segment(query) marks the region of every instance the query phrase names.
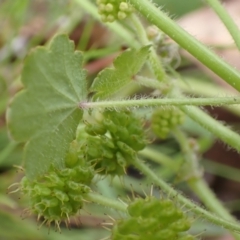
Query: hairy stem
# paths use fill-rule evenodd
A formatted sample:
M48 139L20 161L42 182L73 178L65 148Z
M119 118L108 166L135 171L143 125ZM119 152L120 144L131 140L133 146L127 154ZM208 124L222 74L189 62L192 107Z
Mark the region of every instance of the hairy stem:
M216 213L221 217L227 220L234 221L236 222L236 219L229 213L227 209L225 209L221 202L217 199L215 195L208 186L206 182L202 179L200 178L196 178L198 179L190 179L188 182L188 184L194 192L205 205L207 208ZM240 235L235 233L231 233L234 235L235 239L240 240Z
M184 104L187 109L188 107L186 106L209 106L207 105L215 106L219 106L233 104L240 104L240 97L223 97L219 98L179 98L157 99L150 99L128 100L123 100L107 101L89 102L85 102L79 103L79 107L83 109L94 108L117 108L138 107L148 107L175 106L184 106Z
M179 108L191 118L200 125L212 133L230 146L239 151L240 151L240 135L230 129L214 119L210 116L199 109L195 107L191 106L180 106Z
M216 197L215 195L208 186L205 181L201 178L202 172L197 160L196 154L194 150L190 148L188 139L183 132L178 129L175 129L173 133L175 137L178 141L181 147L183 154L186 166L187 166L187 174L189 174L189 176L186 180L189 186L192 190L204 204L207 208L219 215L221 217L225 219L227 219L234 222L236 220ZM236 239L240 240L240 235L233 233Z
M194 148L194 143L191 143L192 147L190 147L190 143L184 132L177 128L175 128L172 132L173 135L180 145L184 160L184 164L182 173L179 174L181 174L180 178L185 180L188 181L188 180L193 178L193 179L202 177L202 169L199 165L197 156L196 152Z
M150 1L146 0L129 0L130 3L143 15L148 19L150 23L155 25L174 40L183 48L185 49L215 73L239 91L240 91L240 73L220 58L192 36L184 30L179 26L163 12L159 9L154 6Z
M204 180L200 178L191 178L186 181L189 186L198 197L205 205L206 207L220 216L220 217L228 219L231 221L236 221L236 219L224 208L222 204L216 197ZM173 162L173 160L160 152L150 148L148 148L138 153L142 156L146 157L171 169L173 172L177 173L178 170L179 172L179 168L176 168L176 165L172 166ZM239 240L240 236L236 233L232 233L235 237L235 238ZM188 147L189 146L185 147L183 147L185 152ZM182 143L182 145L189 144L185 143ZM180 137L179 140L182 140L182 137Z

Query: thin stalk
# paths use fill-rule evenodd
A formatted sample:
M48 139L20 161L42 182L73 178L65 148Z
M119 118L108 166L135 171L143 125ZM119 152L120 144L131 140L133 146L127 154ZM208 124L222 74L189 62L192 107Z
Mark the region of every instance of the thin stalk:
M138 169L148 177L158 186L169 195L169 196L174 197L180 202L187 207L191 209L191 211L204 218L211 222L212 222L229 230L234 231L240 232L240 224L235 223L218 217L198 206L188 199L180 194L161 179L149 168L141 161L137 159L134 163L135 167Z
M191 77L184 77L183 81L178 81L178 87L180 87L183 92L191 94L192 96L211 97L230 96L237 96L238 93L237 93L225 88L225 90L223 87L204 82L200 79ZM240 116L240 110L238 106L236 105L225 105L224 108L231 112L232 112L237 115Z
M153 47L149 50L151 51L150 53L149 60L151 63L151 65L150 65L156 77L159 81L163 81L166 80L166 74L159 57L157 55ZM131 21L135 29L140 42L143 46L148 45L152 45L152 44L151 40L150 42L146 34L145 28L143 26L138 17L134 14L132 14L131 17Z
M96 193L88 193L84 198L85 200L93 202L104 206L107 207L114 208L112 209L118 210L123 212L127 212L127 203L126 205L122 202L114 200L111 199L100 195Z
M219 138L225 143L237 150L240 151L240 135L230 129L214 119L210 116L204 112L197 108L193 106L180 106L179 108L192 119L200 125L212 133Z
M211 210L216 213L223 218L228 219L232 221L236 221L236 220L222 205L216 197L209 188L205 181L200 178L192 178L187 181L188 184L198 197L205 205L207 207ZM166 162L161 162L161 160L157 160L157 159L161 159L166 156L161 153L153 149L149 148L145 151L143 155L147 157L156 162L160 162L164 164L164 166L169 167L170 167L172 171L176 173L176 167L174 168L169 164L167 162L168 160L171 164L172 160L167 156L166 157ZM188 146L184 147L183 148L185 152L188 148ZM178 136L178 140L183 140L181 135L180 139ZM240 239L239 236L238 234L238 239ZM143 152L141 150L140 154ZM187 155L191 155L190 153Z
M229 14L220 2L219 0L205 0L216 13L224 24L234 40L236 45L240 51L240 31L238 27Z
M233 167L231 167L227 166L227 165L212 161L208 160L203 160L201 161L204 167L206 172L211 173L215 175L220 176L229 180L240 182L240 170Z
M172 133L175 138L178 142L181 148L182 153L184 158L183 170L180 176L180 178L185 180L187 181L190 179L194 178L198 178L202 177L202 169L199 165L198 163L198 159L195 151L194 150L194 145L191 149L189 141L184 132L177 128L176 128L172 130Z
M236 219L231 215L229 213L222 205L216 197L214 193L210 190L207 184L204 180L200 179L192 179L188 181L188 183L189 185L198 197L203 201L206 206L206 207L215 212L220 216L224 218L232 221L236 221Z
M139 152L138 154L143 157L149 158L151 160L159 164L166 166L168 168L172 171L176 173L176 172L179 168L175 161L168 156L158 151L157 151L150 147L146 147L146 148Z
M216 197L215 195L208 186L205 181L201 178L202 172L200 167L198 164L198 159L196 158L196 154L193 149L190 148L188 139L184 133L178 129L174 129L173 133L175 137L178 141L180 145L186 162L185 163L187 167L187 172L191 172L188 174L190 174L186 181L189 186L192 190L199 198L204 204L207 208L219 215L219 216L223 218L234 222L236 220L222 204ZM240 235L233 233L236 239L240 240Z
M225 209L221 202L217 199L215 195L204 180L200 178L196 179L191 179L187 182L190 187L199 198L204 203L207 208L216 213L221 217L227 220L238 223L237 222L237 220L231 215L227 209ZM234 232L232 233L236 240L240 240L240 235Z
M211 51L205 46L188 33L179 26L169 17L163 12L160 9L156 8L154 4L147 0L128 0L133 6L136 9L144 16L148 19L150 23L155 25L174 40L183 48L185 49L211 70L239 91L240 91L240 73L231 66L224 61Z
M209 105L214 106L218 106L234 104L240 104L240 97L222 97L220 98L178 98L156 99L150 99L128 100L121 100L107 101L89 102L85 102L79 103L79 107L84 109L93 108L118 108L139 107L148 107L173 106L184 106L185 104L185 108L188 108L188 106L207 106Z

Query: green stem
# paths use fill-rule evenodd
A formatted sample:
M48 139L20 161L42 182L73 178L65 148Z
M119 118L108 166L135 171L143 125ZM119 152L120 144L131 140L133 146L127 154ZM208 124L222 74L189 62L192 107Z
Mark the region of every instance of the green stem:
M193 178L193 179L202 177L202 169L199 165L198 163L198 159L196 153L194 149L194 145L191 149L189 142L189 141L185 134L180 129L176 128L172 131L172 133L178 142L181 148L182 154L183 152L184 161L182 173L181 172L180 178L185 180L188 181L188 180Z
M215 212L220 216L226 219L233 221L237 220L231 215L229 213L222 205L216 197L214 193L210 190L207 184L204 180L200 179L192 179L188 181L189 186L193 189L196 195L203 201L206 206L206 207Z
M158 107L163 106L179 106L188 105L186 106L185 106L186 110L188 108L187 106L209 106L207 105L215 106L219 106L233 104L239 104L240 102L240 97L223 97L219 98L179 98L157 99L150 99L128 100L121 100L107 101L89 102L85 102L79 103L79 107L84 109L93 108L117 108L138 107L149 107L154 106Z
M238 93L236 93L228 89L219 86L204 82L199 78L188 77L184 77L183 81L178 81L178 87L180 87L183 92L191 94L193 96L209 97L226 96L237 96ZM238 106L236 105L225 105L224 108L228 109L228 111L232 112L237 115L240 116L240 110Z
M224 24L234 40L236 45L240 51L240 31L238 27L233 20L229 14L220 2L219 0L205 0L211 7L216 13Z
M178 164L177 166L176 163L176 162L168 156L158 151L157 151L150 147L147 147L138 153L138 154L143 157L150 158L148 159L152 160L157 163L165 166L170 169L174 172L176 173L176 172L179 168Z
M109 198L107 198L96 193L89 193L84 197L85 199L85 200L93 202L104 206L107 207L114 208L112 209L118 210L123 212L127 212L127 203L126 205L123 203L119 201L113 200Z
M209 160L203 160L201 161L204 167L206 172L211 173L217 176L220 176L229 180L240 182L240 170L235 168L236 167L231 167L225 164L222 164L218 162L216 162Z
M216 197L209 188L205 181L200 178L192 178L187 181L188 184L195 193L201 200L205 205L207 207L212 211L218 214L220 217L228 219L232 221L236 221L236 220L222 205ZM176 173L176 166L174 167L170 164L173 163L172 159L171 159L160 152L150 148L147 148L142 151L138 153L141 155L147 157L156 162L162 164L164 164L164 166L169 167L172 171ZM176 137L177 135L177 139L181 141L181 146L184 152L188 151L189 152L191 152L191 149L189 149L187 139L179 131L174 134ZM239 237L240 236L235 234L236 239L240 239ZM193 154L189 153L187 157L192 155ZM187 159L190 160L192 159Z
M194 150L190 148L188 139L184 133L178 129L176 129L172 132L178 141L180 145L185 158L185 163L187 167L187 172L186 174L190 174L188 178L186 180L188 184L195 194L199 197L206 207L217 214L221 217L234 222L236 220L224 207L220 201L219 201L211 190L206 183L201 177L202 176L202 172L197 160L196 154ZM240 240L240 235L233 233L236 239ZM183 174L185 174L186 173L184 171Z
M236 223L220 218L205 210L195 204L180 194L157 176L155 173L142 162L140 160L136 160L134 163L135 167L138 169L147 176L158 186L170 196L177 198L179 202L180 202L187 207L191 209L191 211L204 218L212 222L217 225L223 226L223 227L232 231L236 231L240 232L240 225Z
M233 131L229 128L223 125L204 112L197 108L192 106L180 106L179 108L192 119L200 125L212 133L230 146L239 151L240 151L240 135Z
M194 192L205 205L207 208L216 213L221 217L227 220L238 223L237 222L236 219L224 208L221 202L217 199L215 195L212 191L208 186L206 182L202 179L198 178L199 179L192 179L188 181L188 184ZM235 239L240 240L240 235L235 233L232 233L235 238Z
M152 48L149 50L151 51L150 53L149 60L151 63L150 67L151 66L154 73L156 77L159 81L163 81L166 80L166 76L165 71L160 60L152 46ZM143 46L148 45L152 45L152 42L148 40L145 29L139 19L135 14L132 14L131 17L132 22L136 30L137 35L139 38L140 42Z
M154 6L150 1L146 0L128 0L133 6L135 8L143 15L149 20L149 22L155 25L174 40L182 47L185 49L215 73L239 91L240 91L240 73L220 58L192 36L175 23L175 22L159 9Z

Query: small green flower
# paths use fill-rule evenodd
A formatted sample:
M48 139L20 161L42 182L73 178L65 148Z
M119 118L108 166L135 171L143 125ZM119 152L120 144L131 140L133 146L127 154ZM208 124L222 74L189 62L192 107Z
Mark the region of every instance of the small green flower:
M128 17L133 11L133 9L131 5L125 0L97 0L98 10L99 13L103 22L113 22L116 20L122 20Z

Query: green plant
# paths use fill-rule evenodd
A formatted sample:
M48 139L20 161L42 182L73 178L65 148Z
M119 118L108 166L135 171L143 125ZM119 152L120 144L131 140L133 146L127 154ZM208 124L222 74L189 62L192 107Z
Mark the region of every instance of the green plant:
M113 63L113 67L101 70L89 88L86 79L86 71L82 68L84 54L74 50L74 45L67 36L61 34L54 37L49 47L38 47L30 53L25 61L21 79L24 87L14 98L7 111L7 120L10 133L16 141L27 142L24 151L24 167L26 175L20 183L18 189L30 198L30 211L43 218L49 226L53 221L59 231L60 221L70 222L69 218L83 208L86 202L93 202L125 212L125 216L113 223L111 239L172 239L187 240L199 238L187 232L194 222L189 217L201 217L231 231L236 239L240 239L238 223L217 199L202 178L202 170L198 162L197 146L180 127L184 120L183 116L190 118L218 137L225 143L238 151L240 136L229 128L208 115L195 106L240 104L240 97L204 98L190 98L184 95L175 79L177 75L169 52L163 53L169 57L171 61L164 61L164 56L158 55L157 46L162 44L164 32L209 68L238 90L240 90L240 74L208 49L180 28L164 13L148 0L109 1L97 1L102 20L106 22L125 19L131 24L130 28L124 30L124 38L131 48L120 54ZM141 151L157 137L166 138L168 134L172 135L180 145L184 161L179 178L187 183L203 202L209 210L205 210L174 189L140 159ZM128 204L99 195L94 187L94 174L103 178L107 176L123 178L129 166L133 166L147 177L167 195L164 199L158 200L151 195L144 199L136 198ZM150 37L135 12L141 13L149 22L161 29ZM75 0L93 14L97 14L96 6L87 1ZM136 85L151 88L150 94L137 96ZM115 31L121 32L124 25L115 22ZM218 1L210 1L213 7L218 6ZM233 21L228 21L229 26L234 26ZM224 16L228 18L225 12L221 12ZM135 36L138 40L132 41ZM142 107L148 110L143 111Z

